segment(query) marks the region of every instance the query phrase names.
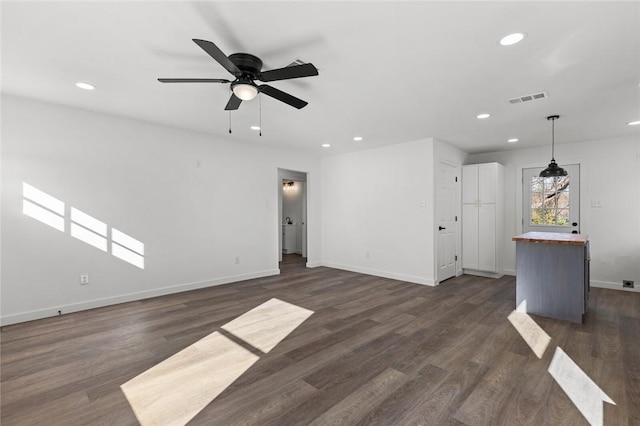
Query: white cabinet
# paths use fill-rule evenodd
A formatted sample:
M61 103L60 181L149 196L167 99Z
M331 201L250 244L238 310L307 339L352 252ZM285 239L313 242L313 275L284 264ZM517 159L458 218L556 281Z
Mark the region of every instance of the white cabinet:
M465 273L494 277L498 277L502 274L501 260L502 256L501 249L503 241L503 181L504 167L498 163L482 164L463 166L462 175L462 197L463 201L462 218L462 265Z

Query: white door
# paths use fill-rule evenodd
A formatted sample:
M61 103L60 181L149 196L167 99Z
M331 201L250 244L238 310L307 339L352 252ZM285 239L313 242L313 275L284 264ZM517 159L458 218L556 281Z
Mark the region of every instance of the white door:
M439 163L436 174L437 178L437 204L436 208L437 214L437 278L439 282L443 281L454 276L456 272L456 237L457 233L456 212L456 167L443 163Z
M542 178L538 176L544 167L523 169L523 232L545 232L580 233L579 207L580 203L579 198L580 166L576 165L564 165L560 166L569 172L567 176L554 178Z

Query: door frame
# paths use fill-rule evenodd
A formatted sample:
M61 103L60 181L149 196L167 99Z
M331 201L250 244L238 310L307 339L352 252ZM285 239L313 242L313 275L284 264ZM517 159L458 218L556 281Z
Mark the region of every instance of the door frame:
M281 168L277 168L278 184L278 212L277 217L278 225L278 263L282 261L282 237L283 233L282 222L283 200L283 180L289 180L303 183L302 187L303 189L302 205L303 223L302 230L303 234L302 239L302 252L304 257L306 257L308 263L308 206L309 202L308 191L308 172Z
M530 168L548 167L548 163L544 162L520 164L515 166L514 187L515 185L515 210L516 214L515 221L515 234L519 235L523 233L523 183L523 170ZM580 188L580 200L579 204L580 212L580 233L588 233L589 226L588 221L589 216L587 213L588 203L584 194L588 184L588 167L586 159L569 159L558 163L559 166L571 164L577 164L580 168L580 176L579 180Z
M436 158L436 164L441 163L455 168L455 174L457 178L457 182L455 184L454 205L455 214L458 219L455 223L455 256L457 256L457 260L455 260L455 271L454 276L458 276L462 275L461 251L462 243L461 227L462 213L462 195L461 188L462 180L461 178L462 164L445 158ZM438 206L433 202L433 211L434 225L433 229L434 249L434 258L433 260L435 276L435 286L440 283L438 276L438 230L437 228ZM438 184L435 174L433 180L434 190L434 199L438 200ZM437 167L434 167L434 174L436 171Z

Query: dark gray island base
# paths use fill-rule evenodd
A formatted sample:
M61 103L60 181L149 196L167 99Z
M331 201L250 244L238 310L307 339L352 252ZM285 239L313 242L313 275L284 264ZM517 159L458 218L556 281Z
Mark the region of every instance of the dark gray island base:
M529 232L512 238L516 243L516 306L520 306L525 300L527 313L578 323L582 323L583 315L586 311L589 288L589 251L588 236L583 234Z

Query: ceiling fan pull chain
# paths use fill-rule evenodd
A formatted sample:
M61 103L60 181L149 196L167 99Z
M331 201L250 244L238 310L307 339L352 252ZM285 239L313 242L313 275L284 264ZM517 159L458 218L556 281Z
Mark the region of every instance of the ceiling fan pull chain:
M229 111L229 129L228 131L230 135L232 133L231 124L231 111Z
M260 94L259 99L259 128L260 126L259 135L261 138L262 134L262 94Z

